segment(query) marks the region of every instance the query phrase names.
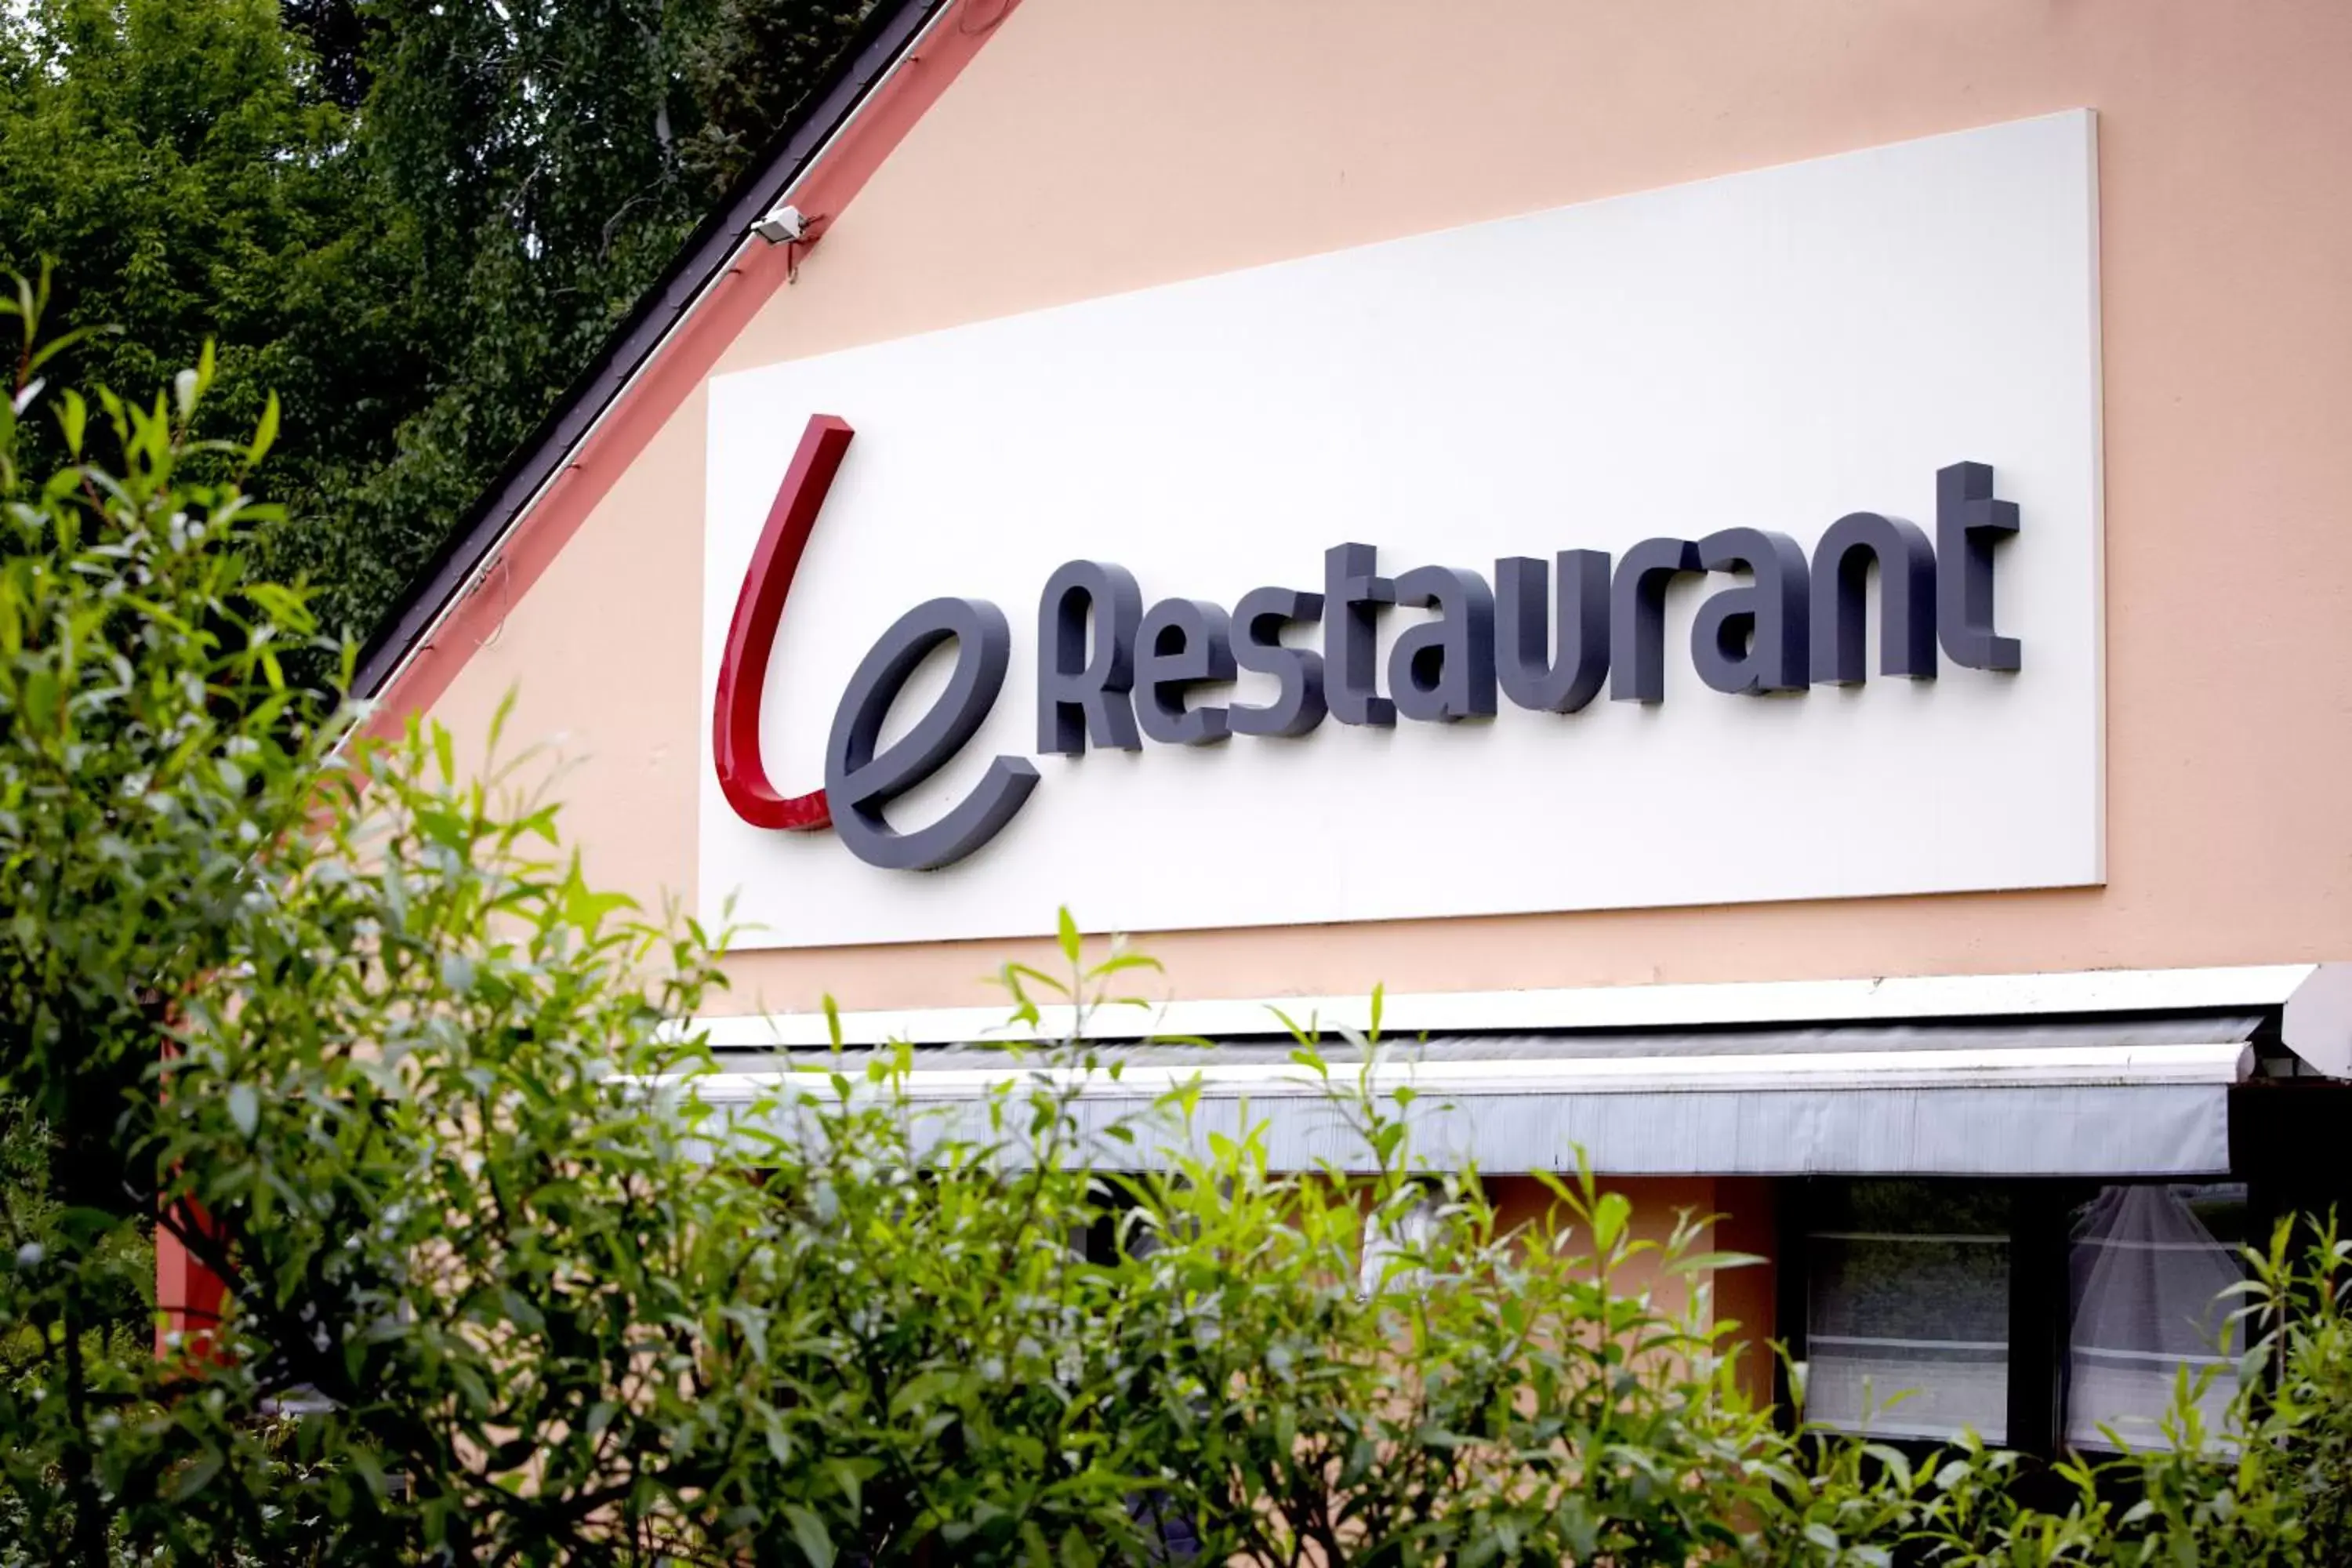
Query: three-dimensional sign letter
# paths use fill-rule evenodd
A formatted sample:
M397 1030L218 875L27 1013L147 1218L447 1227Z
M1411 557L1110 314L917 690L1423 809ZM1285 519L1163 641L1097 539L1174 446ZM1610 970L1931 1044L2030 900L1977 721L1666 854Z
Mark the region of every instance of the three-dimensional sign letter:
M1249 591L1236 603L1230 623L1234 631L1234 656L1240 668L1273 675L1278 683L1275 701L1262 706L1234 703L1228 710L1228 725L1233 733L1294 738L1310 732L1327 715L1321 656L1311 650L1286 647L1279 640L1283 625L1318 620L1324 602L1320 595L1269 585Z
M1982 463L1963 462L1937 470L1937 565L1938 631L1944 650L1960 667L2011 672L2021 668L2021 648L2017 639L1995 633L1993 545L2019 530L2019 510L2015 503L1994 499L1994 469Z
M1142 608L1139 590L1132 574L1118 565L1081 560L1066 563L1049 578L1039 601L1038 623L1037 746L1042 752L1082 754L1090 735L1095 746L1139 750L1140 741L1129 697L1132 683L1134 637Z
M1664 697L1664 605L1666 590L1674 576L1703 570L1696 544L1679 538L1654 538L1635 543L1620 561L1612 581L1610 622L1611 700L1658 703Z
M1228 733L1228 710L1222 705L1184 706L1185 691L1195 684L1232 681L1236 672L1227 613L1213 602L1170 599L1156 604L1143 616L1135 646L1136 716L1146 736L1158 742L1199 745L1224 740Z
M1404 628L1394 641L1389 663L1390 687L1397 711L1410 720L1447 721L1494 715L1496 710L1493 595L1484 578L1473 571L1426 565L1407 572L1394 580L1394 602L1401 606L1430 606L1438 612L1436 618Z
M1707 687L1730 694L1761 694L1803 690L1809 683L1811 574L1804 552L1789 535L1742 526L1713 532L1697 542L1701 562L1710 572L1748 571L1754 579L1750 584L1719 590L1700 605L1694 622L1691 641L1695 670Z
M1496 563L1496 665L1501 689L1516 705L1534 710L1571 713L1580 710L1599 693L1609 669L1610 555L1605 552L1582 549L1557 552L1559 631L1556 645L1551 642L1545 565L1538 558L1502 557Z
M919 829L900 833L887 823L879 808L936 773L979 731L999 693L1009 660L1010 632L1003 613L987 601L940 597L915 607L886 631L856 670L837 707L825 753L825 786L835 828L845 847L868 864L893 869L931 870L961 859L989 841L1019 810L1039 781L1036 768L1025 758L1000 755L992 760L979 784L940 819ZM938 647L951 639L958 645L946 689L913 729L877 753L880 734L893 703L916 668Z
M1326 694L1331 716L1346 724L1386 727L1395 722L1394 704L1376 692L1378 609L1394 601L1393 583L1376 574L1377 552L1372 545L1350 542L1331 547L1326 552L1326 616L1324 628Z
M1870 564L1877 563L1880 589L1881 674L1932 680L1937 674L1937 555L1924 531L1903 519L1857 511L1840 518L1821 536L1811 563L1812 679L1824 684L1856 684L1865 681L1865 584Z

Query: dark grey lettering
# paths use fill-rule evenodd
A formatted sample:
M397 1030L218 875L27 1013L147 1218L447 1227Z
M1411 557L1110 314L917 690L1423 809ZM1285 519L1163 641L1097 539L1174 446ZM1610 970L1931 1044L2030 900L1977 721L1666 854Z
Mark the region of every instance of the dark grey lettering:
M1619 562L1612 580L1610 616L1611 700L1658 703L1664 697L1664 605L1666 590L1674 576L1703 570L1697 546L1688 540L1655 537L1634 544Z
M1321 595L1273 586L1252 589L1238 601L1232 615L1234 657L1239 668L1272 675L1278 681L1276 700L1264 706L1234 703L1228 710L1228 728L1236 734L1295 737L1312 731L1326 717L1322 658L1312 650L1286 647L1279 639L1284 625L1313 622L1319 619L1323 602Z
M1049 578L1041 595L1038 614L1037 744L1043 753L1082 754L1089 736L1096 746L1136 751L1141 744L1129 695L1132 686L1134 639L1142 601L1133 574L1114 564L1080 560L1066 563Z
M1394 602L1401 606L1428 606L1438 611L1434 618L1402 629L1392 647L1389 665L1390 686L1396 711L1410 720L1445 721L1494 715L1496 710L1493 595L1484 578L1474 571L1426 565L1407 572L1394 581Z
M1330 715L1345 724L1387 726L1395 722L1394 703L1376 692L1377 623L1379 608L1394 602L1393 583L1376 574L1377 552L1371 545L1349 542L1327 549L1324 637L1326 694Z
M1143 616L1135 644L1136 715L1145 734L1156 742L1197 745L1223 741L1228 733L1228 710L1221 705L1184 706L1187 690L1197 684L1231 681L1236 673L1227 614L1221 605L1206 601L1171 599L1155 604Z
M1884 676L1931 679L1937 675L1937 559L1926 532L1907 521L1866 511L1843 516L1824 532L1815 547L1811 565L1811 679L1823 684L1859 684L1866 679L1866 579L1874 561L1880 582L1880 670Z
M1516 705L1539 711L1572 713L1587 706L1600 691L1610 667L1610 554L1598 550L1572 550L1557 552L1559 625L1557 642L1552 641L1545 563L1537 558L1507 557L1496 561L1495 660L1501 689Z
M887 630L857 668L837 708L825 752L824 785L832 822L845 845L862 860L884 868L929 870L959 861L989 841L1020 810L1039 780L1035 766L1024 758L1000 755L992 760L978 786L937 822L908 833L892 829L880 808L937 773L976 733L999 695L1009 659L1010 634L1003 614L985 601L940 597L914 608ZM958 647L946 690L913 729L878 753L876 748L891 707L913 672L934 649L952 639Z
M1963 668L2014 672L2021 667L2020 640L1995 633L1994 546L2020 529L2017 504L1994 499L1994 469L1982 463L1964 462L1944 468L1937 472L1937 629L1945 653Z
M1749 584L1718 590L1698 606L1690 644L1696 673L1706 686L1729 694L1763 694L1803 690L1810 682L1810 569L1802 549L1787 534L1745 527L1718 531L1697 542L1701 563L1711 572L1748 571L1753 579Z

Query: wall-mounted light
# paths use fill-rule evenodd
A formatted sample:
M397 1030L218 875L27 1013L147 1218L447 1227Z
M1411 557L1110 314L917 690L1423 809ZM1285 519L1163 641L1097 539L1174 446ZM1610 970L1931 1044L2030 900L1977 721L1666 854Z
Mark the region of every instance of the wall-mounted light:
M781 204L753 226L751 232L772 244L788 244L800 242L807 237L810 222L794 205Z

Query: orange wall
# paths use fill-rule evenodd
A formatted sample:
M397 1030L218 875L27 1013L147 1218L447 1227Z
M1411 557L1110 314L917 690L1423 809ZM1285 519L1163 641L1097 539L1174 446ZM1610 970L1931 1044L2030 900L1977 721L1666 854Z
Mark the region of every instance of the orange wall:
M1692 1250L1746 1253L1766 1260L1761 1264L1708 1272L1701 1278L1708 1291L1703 1322L1737 1325L1722 1348L1738 1355L1740 1381L1749 1397L1761 1405L1773 1398L1775 1362L1770 1342L1780 1331L1776 1321L1773 1256L1776 1250L1772 1184L1765 1179L1688 1177L1610 1178L1604 1186L1624 1195L1633 1205L1632 1232L1635 1240L1662 1249L1681 1214L1713 1222L1705 1227ZM1485 1188L1504 1227L1559 1228L1551 1194L1532 1176L1485 1177ZM1664 1272L1662 1251L1652 1250L1637 1256L1617 1280L1622 1294L1653 1293L1665 1311L1680 1311L1686 1304L1682 1284Z
M2338 605L2352 571L2352 215L2340 197L2352 132L2352 7L2325 0L1187 0L1182 5L1027 0L992 37L722 357L722 371L1393 236L2083 105L2100 111L2106 446L2109 885L2096 889L1173 934L1150 939L1172 994L1195 996L1469 988L2193 964L2352 956L2352 821L2339 801L2352 751L2352 681ZM479 736L501 695L520 689L514 732L578 761L561 786L593 874L652 898L692 892L698 739L709 720L698 655L703 398L698 391L663 426L539 582L513 600L435 710L463 736ZM802 1010L830 991L850 1008L989 1002L982 977L1019 943L746 953L730 1007Z

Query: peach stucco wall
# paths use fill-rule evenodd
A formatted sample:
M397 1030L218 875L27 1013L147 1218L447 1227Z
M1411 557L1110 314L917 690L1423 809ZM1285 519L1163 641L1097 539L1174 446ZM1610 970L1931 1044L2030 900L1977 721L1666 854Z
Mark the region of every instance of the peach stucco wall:
M1736 1376L1747 1396L1761 1405L1773 1399L1777 1364L1772 1342L1779 1334L1774 1291L1775 1212L1770 1182L1759 1179L1691 1177L1605 1179L1604 1188L1622 1194L1633 1205L1628 1235L1635 1249L1613 1278L1621 1294L1649 1294L1663 1312L1678 1316L1689 1311L1696 1325L1724 1329L1721 1352L1735 1357ZM1567 1232L1571 1253L1582 1254L1591 1245L1547 1187L1532 1176L1489 1176L1483 1183L1501 1228L1544 1238ZM1763 1260L1735 1268L1681 1272L1670 1268L1669 1244L1678 1222L1685 1217L1699 1225L1684 1256L1725 1253ZM1689 1292L1703 1285L1705 1299L1694 1304Z
M2342 803L2352 747L2352 646L2340 619L2352 543L2352 213L2341 197L2352 145L2352 5L2324 0L1025 0L911 132L722 359L723 371L1388 237L2083 105L2100 111L2108 601L2108 885L2101 889L1173 934L1150 939L1173 994L1197 996L1464 988L2193 964L2352 956L2352 821ZM561 785L593 873L650 898L692 892L698 733L709 719L698 659L703 397L679 409L438 701L436 715L471 737L510 686L520 694L512 732L577 760ZM797 1010L829 991L852 1008L988 1001L981 978L1018 943L744 954L731 1006Z

